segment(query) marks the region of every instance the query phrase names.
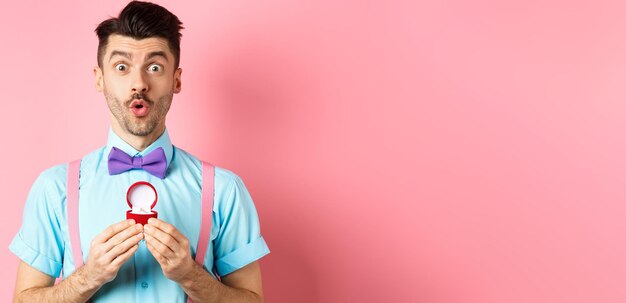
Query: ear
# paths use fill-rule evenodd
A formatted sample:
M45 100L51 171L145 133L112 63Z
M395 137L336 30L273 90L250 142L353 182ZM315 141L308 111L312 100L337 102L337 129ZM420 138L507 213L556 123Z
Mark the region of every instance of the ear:
M104 85L103 82L103 74L101 68L97 66L95 66L93 70L95 79L95 87L98 92L103 92Z
M182 68L178 68L175 72L174 77L174 88L173 92L177 94L178 93L181 91L181 80Z

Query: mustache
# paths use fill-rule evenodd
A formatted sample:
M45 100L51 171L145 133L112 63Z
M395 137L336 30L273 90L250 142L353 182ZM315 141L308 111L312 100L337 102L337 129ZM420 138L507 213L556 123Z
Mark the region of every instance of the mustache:
M150 99L143 93L134 93L131 98L127 101L125 103L127 107L136 99L141 99L145 101L150 105L152 105L154 102Z

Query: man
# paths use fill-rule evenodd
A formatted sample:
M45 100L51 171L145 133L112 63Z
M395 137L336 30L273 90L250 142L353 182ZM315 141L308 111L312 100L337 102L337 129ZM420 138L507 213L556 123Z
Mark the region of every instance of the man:
M22 227L9 247L21 260L17 275L14 302L27 302L184 302L188 296L194 302L263 302L260 266L257 260L270 252L260 233L258 217L251 199L240 178L226 170L215 166L212 222L206 255L202 266L195 262L192 255L198 251L202 201L203 167L200 160L171 144L164 122L174 94L181 91L181 71L179 67L181 21L163 7L150 3L133 1L124 8L118 17L105 20L95 29L99 39L98 64L94 69L97 90L103 93L110 109L111 125L107 145L83 157L80 162L77 190L80 203L77 212L80 244L71 246L68 225L68 191L73 187L68 182L68 164L60 165L44 171L34 183L25 207ZM157 189L158 202L153 209L158 212L158 219L150 219L145 226L129 219L121 221L129 207L126 202L127 188L137 181L147 181ZM134 163L160 154L163 170L159 173L139 166L117 172L111 163L122 151ZM80 247L84 255L84 265L72 255L69 247ZM64 279L54 286L55 278L62 273Z

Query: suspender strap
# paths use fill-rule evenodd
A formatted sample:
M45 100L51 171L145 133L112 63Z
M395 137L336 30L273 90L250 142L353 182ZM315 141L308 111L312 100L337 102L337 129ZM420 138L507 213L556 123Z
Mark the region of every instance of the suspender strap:
M81 159L69 162L68 170L66 195L67 193L67 211L68 229L72 253L74 258L75 270L76 270L83 265L83 257L80 242L79 226L78 223L79 218L78 214L79 190L79 181L80 167Z
M211 227L212 223L212 216L214 193L214 180L215 170L214 166L209 163L202 161L202 215L200 227L200 234L195 259L198 264L203 265L210 238Z
M214 182L215 170L214 166L207 162L202 161L202 190L201 206L202 212L201 217L199 238L196 252L195 261L202 266L203 266L206 253L210 239L210 234L212 223L212 214L214 195ZM187 303L191 303L193 301L187 296Z

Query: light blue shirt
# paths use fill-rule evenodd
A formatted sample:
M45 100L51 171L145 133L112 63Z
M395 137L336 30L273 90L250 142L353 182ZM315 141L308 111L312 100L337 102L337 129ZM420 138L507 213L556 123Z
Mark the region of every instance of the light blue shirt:
M197 249L201 217L201 183L202 179L201 162L189 153L172 145L167 130L156 141L140 153L110 130L107 145L89 154L82 159L79 182L79 226L83 260L87 260L92 239L110 225L125 219L128 208L126 194L129 186L138 181L148 181L156 188L159 198L154 210L158 212L159 218L173 225L190 240L193 257ZM69 236L67 228L66 191L67 163L45 170L32 185L24 210L22 227L8 248L23 261L44 273L54 277L70 275L75 269L73 257L69 249ZM224 276L268 254L269 250L261 234L258 216L252 200L241 179L231 171L215 167L215 193L209 244L204 262L204 268L213 275ZM137 251L120 269L115 279L102 287L93 297L93 302L186 302L186 296L180 286L164 276L158 263L150 253L142 239ZM164 149L168 165L166 178L160 179L140 169L135 169L116 175L109 175L107 162L110 149L115 146L131 156L144 156L160 146Z

